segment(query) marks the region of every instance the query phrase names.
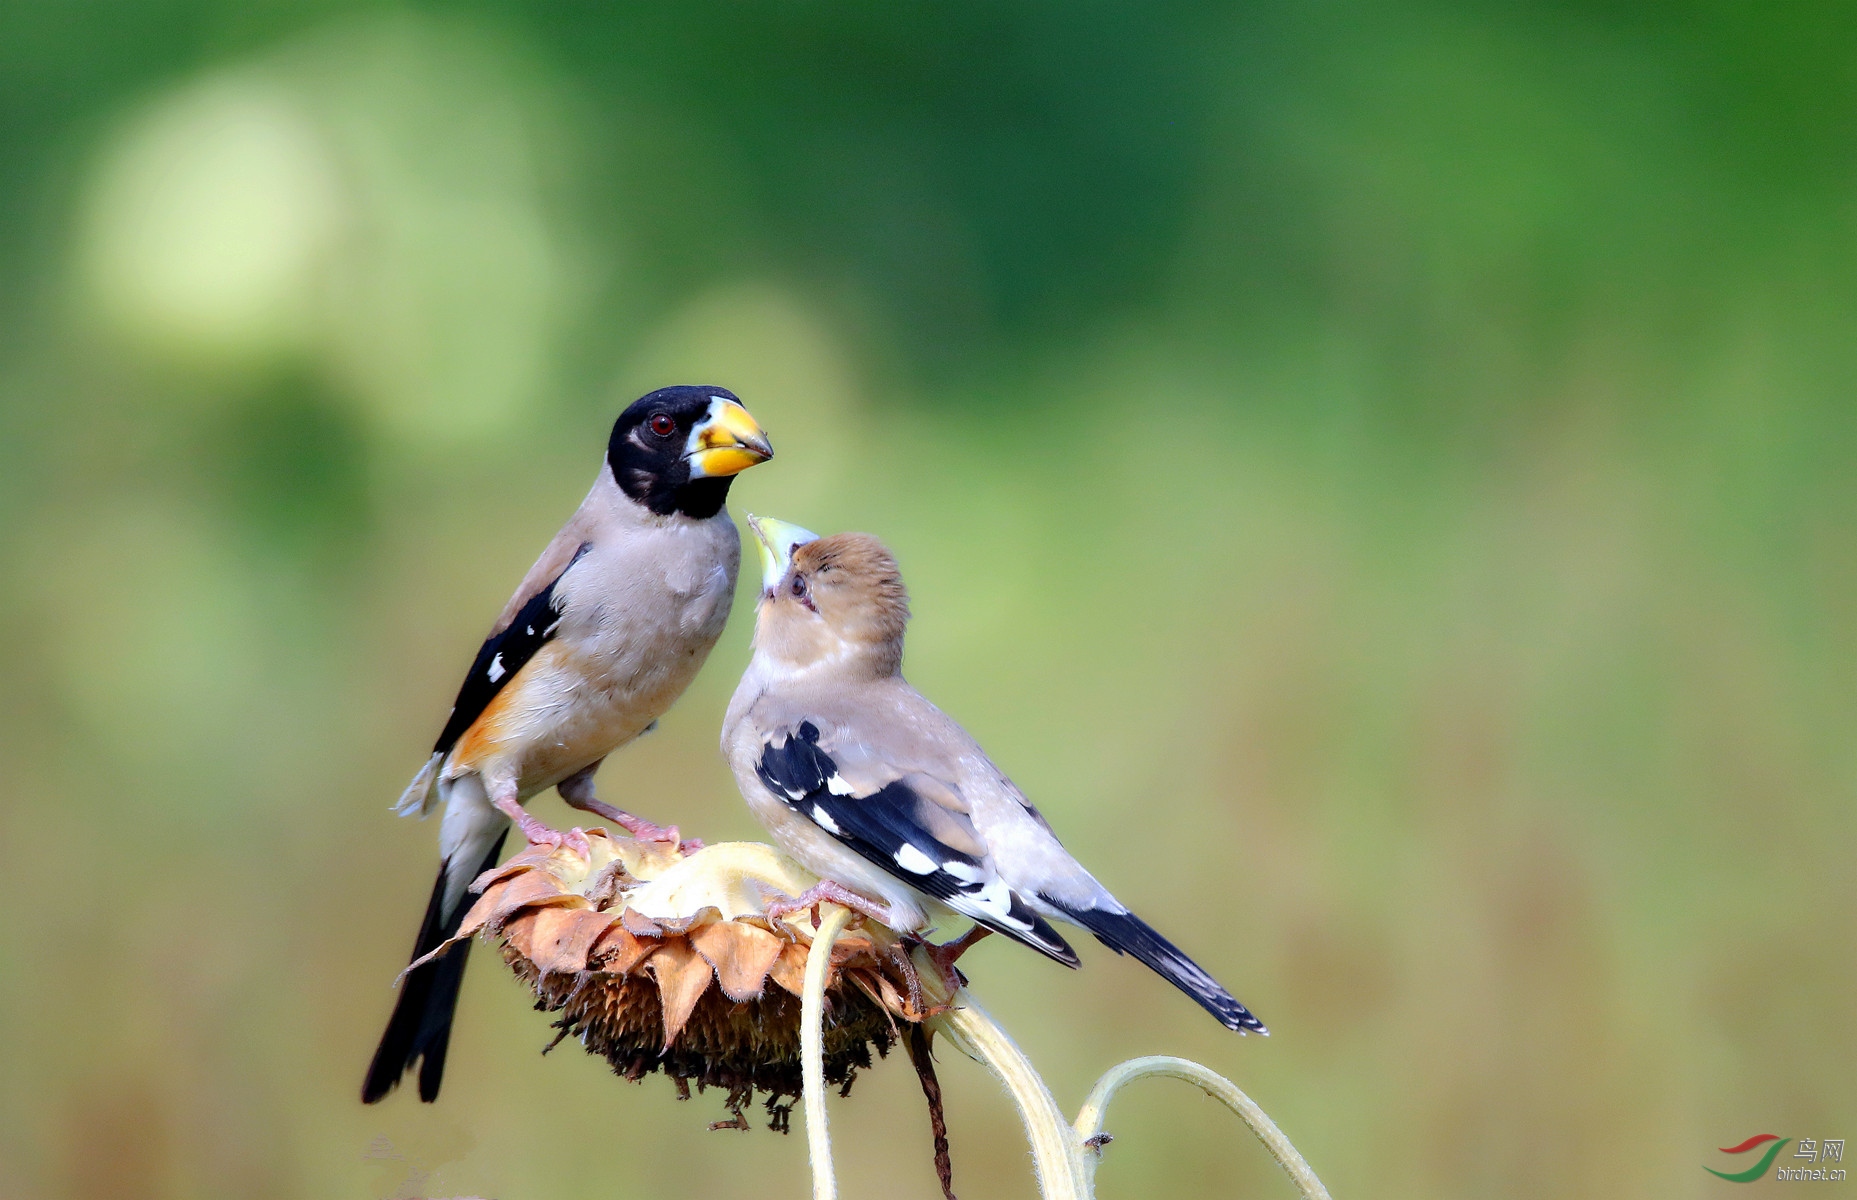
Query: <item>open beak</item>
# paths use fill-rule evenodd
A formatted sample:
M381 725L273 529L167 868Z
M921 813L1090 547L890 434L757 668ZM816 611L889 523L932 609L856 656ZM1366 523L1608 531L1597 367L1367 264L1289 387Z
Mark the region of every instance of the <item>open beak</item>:
M717 397L712 400L708 416L691 431L689 457L692 478L732 476L772 457L773 450L764 432L744 407L734 402Z
M789 569L794 551L800 546L818 539L818 535L799 526L773 518L761 518L749 513L747 518L749 525L757 540L763 569L763 592L772 590L778 585Z

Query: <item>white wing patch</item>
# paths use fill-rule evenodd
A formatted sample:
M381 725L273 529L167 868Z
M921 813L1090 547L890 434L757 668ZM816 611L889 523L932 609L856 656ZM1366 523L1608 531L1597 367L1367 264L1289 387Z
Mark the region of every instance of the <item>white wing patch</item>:
M939 865L914 845L905 843L897 849L893 856L898 866L905 870L918 875L927 875L937 870Z
M1013 896L1009 887L1000 879L994 878L978 891L963 897L967 905L982 912L989 918L1011 927L1028 930L1032 927L1029 923L1013 914Z
M794 814L804 817L872 863L965 916L1005 932L1072 966L1077 962L1073 952L1029 903L997 876L980 848L980 857L944 844L920 818L924 797L902 778L863 794L839 773L836 763L820 745L821 734L816 724L805 720L779 740L766 742L755 774L773 796L785 798Z
M486 673L490 682L495 683L501 680L507 672L502 663L502 656L499 652L493 658L487 669Z
M984 876L983 872L976 866L956 860L951 860L941 864L941 870L963 884L971 884L978 883Z

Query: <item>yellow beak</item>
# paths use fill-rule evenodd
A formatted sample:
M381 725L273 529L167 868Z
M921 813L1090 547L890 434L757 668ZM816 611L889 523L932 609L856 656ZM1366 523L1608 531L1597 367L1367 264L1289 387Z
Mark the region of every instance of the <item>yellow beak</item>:
M772 447L764 432L744 407L737 403L717 397L713 399L708 416L691 431L689 457L692 478L731 476L773 457Z
M763 590L770 590L778 585L790 567L793 553L799 546L818 540L819 535L796 525L773 518L761 518L749 513L747 518L749 525L757 540L763 571Z

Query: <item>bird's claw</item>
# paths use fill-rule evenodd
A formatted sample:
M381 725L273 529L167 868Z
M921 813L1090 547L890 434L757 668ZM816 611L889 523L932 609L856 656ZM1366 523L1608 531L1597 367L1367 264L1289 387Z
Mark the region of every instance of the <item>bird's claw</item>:
M812 927L816 930L821 926L820 904L830 902L850 910L855 914L886 924L889 918L887 910L842 886L826 879L815 885L796 897L791 897L763 885L760 889L769 902L763 912L769 920L777 922L796 912L810 910Z
M921 945L925 955L937 970L951 993L963 986L966 981L954 964L972 946L993 932L985 926L976 925L958 939L938 944L921 938Z
M568 836L548 826L539 820L525 814L518 827L530 846L542 846L554 850L560 849L568 840Z
M818 903L801 903L800 898L789 896L783 893L769 891L765 893L769 899L763 913L770 921L779 922L793 913L808 909L812 909L813 926L816 930L819 926Z
M566 849L586 859L591 860L592 848L584 830L576 825L565 832L556 830L525 811L521 811L517 821L518 827L530 845L544 847L551 851Z
M583 779L575 786L561 785L560 794L573 807L592 813L619 826L635 841L661 844L683 855L692 854L703 848L704 844L700 839L682 840L676 826L665 827L600 801L591 794L591 787Z
M662 826L631 814L621 814L614 819L637 841L659 844L682 855L690 855L703 848L704 843L699 839L682 840L678 826Z

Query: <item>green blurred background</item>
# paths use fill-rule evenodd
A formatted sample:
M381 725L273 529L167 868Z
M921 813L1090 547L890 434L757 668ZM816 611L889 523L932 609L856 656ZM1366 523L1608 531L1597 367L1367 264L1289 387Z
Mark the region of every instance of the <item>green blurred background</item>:
M1097 1072L1135 1053L1180 1052L1230 1074L1272 1112L1340 1197L1696 1196L1732 1189L1700 1169L1749 1134L1857 1138L1857 746L1857 474L1857 24L1848 5L1542 3L764 3L439 5L74 0L0 10L0 607L9 628L0 730L0 1194L9 1197L804 1197L803 1138L705 1131L722 1102L621 1081L551 1033L486 953L470 972L442 1100L361 1107L356 1092L431 882L437 827L390 817L493 613L591 479L615 410L650 386L715 381L740 391L781 453L740 482L733 508L886 537L915 598L907 673L978 735L1112 889L1201 958L1273 1027L1273 1038L1237 1040L1140 967L1089 944L1077 975L996 939L969 958L975 985L1074 1109ZM607 764L605 795L712 840L758 836L714 747L750 628L748 594L708 669L657 734ZM1103 1197L1291 1194L1233 1120L1175 1084L1126 1092L1100 1182ZM926 1120L907 1064L889 1061L834 1110L847 1196L934 1197ZM979 1067L943 1052L958 1187L965 1200L1033 1193L1012 1110Z

